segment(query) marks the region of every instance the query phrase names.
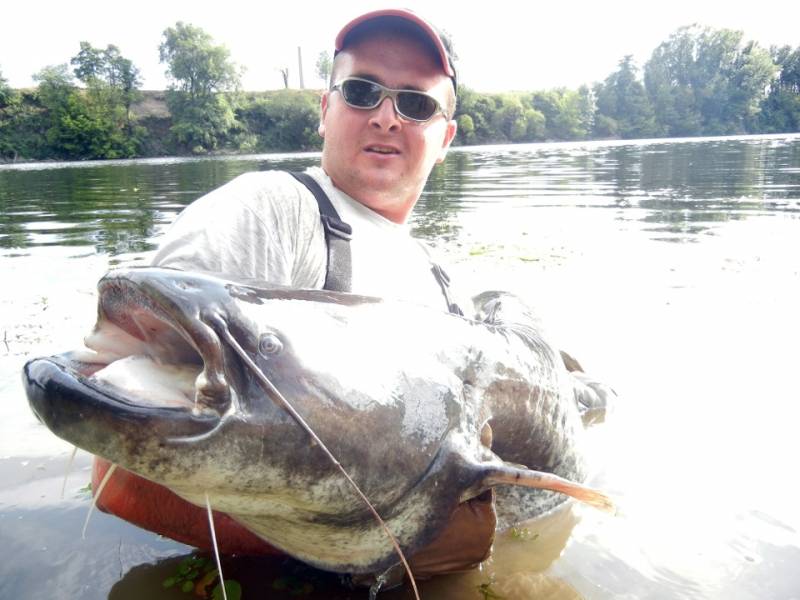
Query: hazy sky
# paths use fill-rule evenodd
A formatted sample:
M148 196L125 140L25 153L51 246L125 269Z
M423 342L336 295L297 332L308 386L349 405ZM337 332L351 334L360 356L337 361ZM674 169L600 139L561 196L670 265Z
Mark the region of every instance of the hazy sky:
M781 0L756 2L687 0L528 1L496 0L472 4L468 2L405 0L401 5L417 10L452 35L460 60L460 72L463 82L479 91L528 90L562 86L573 87L605 79L625 54L633 54L640 67L655 47L680 26L698 23L716 28L739 29L766 48L773 44L800 46L800 0ZM367 0L258 2L181 0L141 0L137 2L31 0L5 3L0 20L0 71L13 87L32 86L31 76L45 66L66 62L78 52L81 40L101 48L112 42L142 71L145 89L163 89L166 85L164 66L158 63L158 48L163 30L180 19L200 27L230 49L233 60L246 68L242 88L250 90L282 88L280 68L289 66L291 86L298 86L297 47L302 47L305 87L322 87L314 66L320 51L331 50L336 32L349 18L369 9L394 5Z

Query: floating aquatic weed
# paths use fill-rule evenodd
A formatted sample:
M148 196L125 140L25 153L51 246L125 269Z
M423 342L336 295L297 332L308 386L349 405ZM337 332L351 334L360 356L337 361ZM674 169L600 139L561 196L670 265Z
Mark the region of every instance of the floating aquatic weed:
M272 584L272 588L277 591L287 591L290 595L295 597L309 595L314 591L314 586L312 582L300 579L300 578L293 575L289 575L275 579Z
M477 590L484 600L502 600L505 598L498 594L490 588L495 582L493 578L486 582L481 584L477 586Z
M486 245L482 245L478 246L475 246L469 250L469 256L477 256L486 254L490 251L490 247Z
M176 574L167 578L162 582L162 586L166 589L176 586L177 584L181 584L181 589L185 591L187 582L193 589L195 580L201 573L206 574L211 571L215 570L213 565L207 557L197 556L191 556L184 559L178 566Z
M214 600L240 600L242 593L241 584L235 580L226 580L223 588L220 579L219 571L209 557L198 555L194 555L186 558L180 562L175 574L165 579L162 583L164 590L177 587L184 593L194 592L195 595L201 598L210 598Z
M212 600L221 600L225 599L230 600L240 600L242 595L242 586L235 580L227 580L224 584L224 590L220 584L215 587L212 593Z
M539 537L540 533L532 533L528 528L511 527L510 534L513 539L521 541L534 541Z

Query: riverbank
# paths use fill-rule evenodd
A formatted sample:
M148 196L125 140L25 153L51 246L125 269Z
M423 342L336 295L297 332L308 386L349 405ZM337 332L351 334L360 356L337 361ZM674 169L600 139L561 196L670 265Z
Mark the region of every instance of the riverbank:
M192 99L173 90L137 90L129 107L81 88L68 87L59 91L61 99L45 98L38 88L14 90L0 107L0 163L52 160L59 161L176 156L198 156L239 155L320 150L322 141L317 132L321 90L281 90L220 93L210 98ZM667 138L671 130L665 126L639 130L612 127L587 86L577 90L553 90L545 92L514 92L486 94L463 88L459 92L459 102L454 117L459 125L454 146L573 141L596 141L643 138ZM799 117L779 120L752 119L724 125L712 120L707 126L676 130L671 136L746 135L789 133L800 131ZM170 106L181 107L183 116L176 118Z

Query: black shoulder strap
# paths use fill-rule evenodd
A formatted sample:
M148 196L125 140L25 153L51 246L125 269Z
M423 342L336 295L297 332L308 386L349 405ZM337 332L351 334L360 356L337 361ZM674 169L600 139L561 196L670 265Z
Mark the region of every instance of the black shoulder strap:
M350 241L352 234L352 227L341 220L331 201L316 181L308 173L296 172L289 172L292 176L306 187L314 196L318 204L321 218L325 233L328 255L328 264L324 289L334 291L351 291L351 277L352 271ZM455 314L463 316L463 312L460 308L452 299L449 291L450 285L450 279L441 266L431 260L432 272L443 293L449 312Z
M450 277L439 264L432 262L432 272L441 289L448 307L448 311L453 314L464 316L462 309L453 301L449 290L450 286Z
M352 233L352 227L340 219L338 214L328 197L316 181L309 174L298 172L289 172L292 176L306 187L314 196L318 204L321 220L324 228L327 247L327 256L328 262L324 290L351 292L351 275L352 271L350 241Z

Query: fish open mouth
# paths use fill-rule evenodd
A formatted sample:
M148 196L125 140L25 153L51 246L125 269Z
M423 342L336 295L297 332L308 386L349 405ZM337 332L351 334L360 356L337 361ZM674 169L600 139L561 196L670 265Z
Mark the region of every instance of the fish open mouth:
M60 380L59 389L70 391L71 395L99 399L118 411L167 411L197 418L201 421L218 420L231 405L232 394L225 373L225 350L214 330L201 319L191 305L176 305L177 294L170 294L166 287L176 284L167 280L140 282L122 275L103 278L99 284L98 319L95 329L85 340L85 348L46 359L53 364L40 375L44 379L54 377Z

